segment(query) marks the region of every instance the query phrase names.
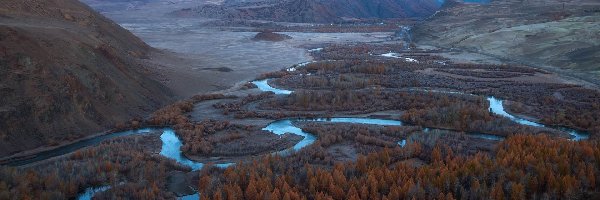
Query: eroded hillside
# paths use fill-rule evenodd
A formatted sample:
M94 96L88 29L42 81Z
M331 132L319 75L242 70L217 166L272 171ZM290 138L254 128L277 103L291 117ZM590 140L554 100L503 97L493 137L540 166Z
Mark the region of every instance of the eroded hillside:
M148 70L138 64L138 59L143 58L150 48L135 36L76 0L3 0L0 4L0 109L0 156L5 156L26 150L59 144L80 138L112 128L116 123L128 120L136 116L141 116L170 101L171 92L158 82L148 78Z

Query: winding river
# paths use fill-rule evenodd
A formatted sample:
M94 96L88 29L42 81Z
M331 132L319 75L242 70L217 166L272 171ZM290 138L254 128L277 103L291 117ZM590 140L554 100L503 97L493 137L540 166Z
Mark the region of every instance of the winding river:
M193 161L184 156L181 150L182 143L178 136L176 135L174 130L170 128L166 128L160 137L163 144L161 150L160 155L167 157L176 161L180 164L187 166L191 168L195 171L201 169L205 165L200 162ZM234 163L225 163L221 164L216 164L215 167L226 168Z
M293 119L285 119L272 122L262 130L269 131L278 135L289 133L303 136L302 140L289 149L278 152L275 154L285 155L290 152L297 151L315 142L317 138L312 134L304 131L295 125L294 122L316 122L339 123L346 123L389 126L402 126L402 122L397 120L393 120L366 118L359 118L337 117L335 118L327 118L305 119L301 118ZM180 164L191 167L194 170L200 170L205 164L190 160L183 155L181 151L182 142L171 128L163 128L161 138L163 143L160 154L164 156L175 160ZM491 96L487 98L490 104L489 111L497 115L505 117L519 124L537 127L548 127L542 124L524 119L519 118L505 111L502 100ZM278 95L290 95L293 91L275 88L268 84L269 79L252 81L261 91L272 92ZM111 134L111 137L104 138L87 145L96 144L103 140L115 137L153 131L158 129L142 129L140 130ZM589 138L587 134L570 129L559 127L555 128L573 135L573 140L580 140ZM90 199L96 191L97 192L108 190L110 187L107 186L98 188L89 188L81 195L79 199ZM491 140L499 141L504 139L503 137L494 135L475 133L469 133L470 136ZM178 198L180 199L198 199L198 193ZM464 94L459 92L452 92L432 90L426 90L432 92L437 92L455 94ZM407 139L396 142L399 146L404 147L407 143ZM225 163L223 164L218 164L217 167L226 168L234 163ZM425 128L424 131L428 132L431 128Z
M51 150L37 154L31 157L18 160L9 161L6 165L15 166L20 166L67 154L82 148L99 144L103 141L117 137L155 132L162 132L160 137L162 144L160 155L174 160L181 164L189 167L193 170L200 170L204 165L204 163L193 161L184 156L181 150L182 143L172 128L142 128L144 129L133 130L113 133L99 136L77 142ZM334 118L298 119L285 119L272 122L268 126L262 129L278 135L289 133L304 136L302 140L286 151L297 151L315 142L317 138L312 134L306 132L294 125L294 122L317 122L340 123L346 123L389 126L403 126L402 122L397 120L393 120L366 118L359 118L338 117ZM506 112L503 106L503 101L492 97L487 97L490 104L490 112L507 118L520 124L538 127L548 127L542 124L519 118ZM269 91L279 95L290 95L293 91L274 88L268 84L269 79L252 81L261 91ZM103 186L101 187L93 187L86 189L84 193L80 194L79 199L89 199L93 197L94 193L108 190L111 186ZM587 134L570 129L558 127L550 127L567 132L574 136L574 140L580 140L589 138ZM492 140L502 140L503 137L485 134L468 134L472 136ZM222 163L215 166L223 168L233 165L233 163ZM399 146L404 146L407 142L405 139L397 142ZM186 198L193 198L196 196L186 196ZM427 127L424 131L429 131Z
M315 142L317 138L313 135L304 131L293 124L295 122L318 122L341 123L347 123L362 124L373 125L396 126L401 126L403 122L395 120L376 119L366 118L344 118L342 117L338 118L326 118L304 119L286 119L273 122L266 127L261 130L269 131L273 133L278 135L282 135L286 133L291 133L305 137L290 149L297 151Z
M90 146L97 145L106 140L118 137L133 135L144 134L158 130L155 128L144 128L141 129L125 131L102 135L95 137L81 140L77 142L62 146L55 149L43 152L21 159L10 160L4 165L13 166L20 166L44 160L54 157L64 155L73 152L82 148Z
M267 83L272 79L262 79L264 80L259 80L251 82L254 84L258 87L259 90L266 92L272 92L278 95L288 95L292 93L292 91L288 90L278 89L271 86Z
M111 188L110 186L102 186L100 187L92 187L88 188L82 193L78 195L77 199L80 200L91 200L95 193L102 192L103 192Z
M567 133L574 137L571 139L577 141L581 140L585 140L589 139L589 133L583 132L568 128L564 127L547 126L539 123L530 121L525 119L519 118L506 112L503 105L503 101L491 96L486 99L489 101L490 106L489 110L493 113L507 118L517 123L524 125L538 127L544 127L556 129Z
M505 117L519 124L528 126L552 128L570 134L575 141L584 140L589 138L589 134L587 133L564 127L547 126L542 124L517 117L505 111L503 101L490 95L487 99L490 105L489 110L491 113ZM275 88L268 84L269 79L263 79L263 80L252 81L261 91L272 92L278 95L288 95L294 92L293 91ZM499 136L484 134L470 134L470 135L486 139L495 140L502 140L503 138ZM377 119L359 118L351 118L353 119L345 122L349 123L370 124L369 121ZM280 122L282 127L292 130L299 129L291 124L291 121L287 120L275 122L274 123ZM433 90L423 90L423 91L444 93L466 95L474 95L472 94L467 94L460 92ZM400 141L399 145L403 146L404 142ZM403 122L397 121L400 126ZM269 131L276 132L272 129L268 129ZM388 124L376 124L379 125L390 125ZM301 142L302 144L306 139ZM332 122L336 122L334 119ZM302 134L307 134L303 132ZM307 146L305 145L301 147Z

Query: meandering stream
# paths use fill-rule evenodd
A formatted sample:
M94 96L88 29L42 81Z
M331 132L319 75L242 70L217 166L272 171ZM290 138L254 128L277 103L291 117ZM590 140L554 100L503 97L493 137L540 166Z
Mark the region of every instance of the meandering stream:
M315 142L316 138L313 134L305 132L301 129L294 125L294 122L318 122L341 123L347 123L362 124L373 125L396 126L401 126L403 122L395 120L376 119L366 118L347 118L342 117L338 118L327 118L305 119L287 119L276 121L271 123L266 127L262 129L273 133L278 135L282 135L286 133L290 133L302 136L305 138L291 148L296 151L301 149Z
M537 127L544 127L556 129L567 133L574 137L571 139L576 141L589 139L589 134L587 133L568 128L564 127L556 127L548 126L535 122L530 121L525 119L519 118L505 111L503 104L504 101L491 96L486 99L489 101L490 106L489 110L493 113L498 115L503 116L517 123L524 125L532 126Z
M312 134L304 131L293 123L296 122L313 122L346 123L391 126L402 126L403 122L395 120L364 118L335 117L337 118L327 118L305 119L301 118L295 119L285 119L272 122L266 127L262 129L278 135L289 133L303 136L302 140L289 149L274 153L280 153L282 154L299 150L314 143L317 138ZM199 170L205 165L199 162L193 161L185 157L180 150L182 143L175 133L171 128L163 128L161 138L163 143L160 154L164 156L175 160L180 164L191 167L194 170ZM502 100L491 96L487 98L490 105L489 110L490 112L507 118L519 124L537 127L548 127L542 124L517 117L505 111ZM261 91L272 92L278 95L290 95L293 91L275 88L268 84L269 79L252 81ZM588 139L588 134L570 129L559 127L555 129L567 132L573 136L573 140L577 140ZM81 199L91 198L95 192L103 191L109 189L109 187L102 187L97 189L92 188L88 188ZM475 137L491 140L503 140L503 137L494 135L474 133L469 135ZM121 133L114 133L115 137L153 131L157 131L152 129L144 129L136 131L132 131ZM396 142L399 146L404 147L407 143L407 139ZM181 199L197 198L198 193L179 198ZM231 163L217 164L217 166L224 168L233 164ZM459 92L454 92L438 91L443 93L460 94L464 94ZM428 132L430 128L425 128L424 131ZM426 91L437 92L436 90L428 90Z
M78 195L77 199L80 200L91 200L92 198L95 194L96 193L105 191L111 188L110 186L103 186L99 187L92 187L88 188L82 193Z
M252 83L257 86L259 90L266 92L272 92L278 95L288 95L292 93L292 91L282 89L278 89L270 86L267 82L271 79L265 79L261 80L253 81Z
M184 156L181 150L182 143L172 128L142 128L144 129L133 130L113 133L99 136L77 142L52 150L40 153L28 158L8 162L7 165L14 166L19 166L28 164L70 153L82 148L99 144L103 141L117 137L155 132L162 132L160 137L162 144L160 154L161 155L174 160L181 164L189 167L193 170L200 170L204 165L204 163L193 161ZM302 140L286 151L292 150L297 151L315 142L317 138L312 134L306 132L294 125L294 122L314 122L345 123L375 125L392 126L402 126L403 122L396 120L366 118L334 117L336 118L298 119L285 119L272 122L268 126L262 129L278 135L289 133L304 136ZM529 126L553 128L567 132L574 136L574 140L588 139L588 134L570 129L559 127L549 127L542 124L519 118L506 112L503 105L503 101L493 97L487 97L490 104L490 112L507 118L520 124ZM261 90L273 92L279 95L290 95L293 91L274 88L268 84L269 79L252 82ZM109 186L93 187L86 189L84 193L80 194L79 199L90 199L95 193L110 189L110 185ZM472 136L492 140L502 140L503 137L485 134L468 134ZM215 166L225 168L232 165L234 163L222 163ZM397 142L399 146L404 146L407 142L405 139ZM426 127L425 131L430 130Z
M155 128L144 128L142 129L132 130L112 133L81 140L77 142L62 146L52 150L46 151L32 155L22 159L16 159L8 162L4 165L13 166L20 166L48 159L54 157L64 155L73 152L82 148L99 144L104 141L118 137L133 135L144 134L158 130Z
M565 132L573 136L572 140L578 141L580 140L584 140L589 138L589 134L587 133L564 127L559 127L547 126L542 124L517 117L505 111L503 101L492 96L489 96L487 99L490 105L489 110L491 113L505 117L519 124L529 126L550 128ZM264 79L262 80L252 81L261 91L272 92L278 95L288 95L294 92L293 91L275 88L269 85L268 82L271 79ZM498 136L485 134L470 134L473 136L493 140L500 140L504 138ZM473 95L459 92L448 91L430 90L422 90L424 91L444 93L452 94L469 95ZM374 119L358 118L353 118L355 119L348 122L349 123L363 123L360 121L366 120L366 121ZM287 126L288 129L292 130L297 127L293 126ZM401 124L403 122L397 121ZM363 124L369 124L368 122Z

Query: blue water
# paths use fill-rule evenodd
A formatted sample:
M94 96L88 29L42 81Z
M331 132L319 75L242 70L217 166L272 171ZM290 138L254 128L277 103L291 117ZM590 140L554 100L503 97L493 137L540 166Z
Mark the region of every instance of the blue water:
M27 158L8 162L6 165L13 166L20 166L44 160L54 157L64 155L73 152L82 148L90 146L97 145L106 140L118 137L127 136L131 135L144 134L154 131L156 129L150 128L144 128L142 129L132 130L113 133L99 136L83 140L51 150L39 153Z
M261 130L269 131L273 133L278 135L282 135L286 133L289 133L302 136L304 137L303 140L302 140L292 147L292 149L296 151L300 149L313 143L316 139L313 135L303 131L299 128L293 125L291 120L287 119L288 120L282 120L276 121L270 124L266 127Z
M503 101L495 98L496 97L489 97L486 99L488 99L490 106L490 112L507 118L511 120L520 124L525 125L539 127L544 127L544 125L534 122L523 119L518 118L506 112L503 106Z
M573 139L571 139L577 141L581 140L585 140L589 139L589 133L582 132L575 130L563 127L559 127L558 129L562 131L567 132L569 134L573 136Z
M163 143L161 149L160 154L168 158L174 159L176 161L181 164L189 167L193 170L198 170L203 167L203 163L192 161L185 157L182 153L180 149L182 145L181 141L172 129L166 129L160 137Z
M545 125L517 117L506 112L503 106L503 101L492 96L487 98L490 105L489 112L505 117L517 123L524 125L538 127L546 127ZM252 82L259 87L262 91L271 91L277 94L290 94L293 92L288 90L283 90L277 89L272 87L267 83L269 79L257 81ZM400 126L402 124L399 121L395 122L388 120L391 124L385 124L369 123L369 120L365 120L365 118L336 118L332 122L362 123L365 124L390 125L397 125L393 123L399 123ZM583 140L589 138L589 134L571 129L563 127L557 127L556 129L566 132L573 136L573 140ZM492 135L477 133L479 134L470 134L470 135L481 138L495 140L500 140L504 138ZM432 92L452 94L458 94L473 95L460 92L451 91L429 90L425 90L423 91ZM293 129L290 122L288 129L292 130ZM301 133L301 130L293 130L296 132ZM487 2L485 1L472 1L475 2ZM376 119L369 119L372 120L378 120ZM266 129L270 127L264 128Z
M334 118L315 118L297 119L296 121L320 122L324 122L343 123L350 123L365 124L370 125L397 126L401 126L403 122L396 120L379 119L369 118L361 118L341 117L338 117Z
M479 133L470 133L467 135L472 136L478 138L486 139L489 140L500 141L505 139L504 137L500 136L487 134Z
M494 113L495 114L503 116L517 123L524 125L532 126L537 127L546 127L545 125L527 120L519 118L510 114L506 112L503 106L503 101L495 98L496 97L489 97L486 99L488 99L490 106L490 112ZM556 129L560 130L561 131L566 132L572 136L574 137L571 139L576 141L589 139L589 134L584 132L580 132L575 130L563 127L557 127Z
M176 198L179 200L199 200L199 193L194 193L196 194L188 195Z
M183 155L181 151L182 142L175 133L174 129L168 128L160 128L162 129L154 128L145 128L140 130L115 133L115 135L129 135L137 133L145 133L155 131L160 131L164 132L160 136L162 143L160 154L161 155L174 160L180 164L192 168L193 171L201 169L204 165L203 163L190 160ZM82 200L88 200L92 198L95 193L101 192L110 189L110 186L103 186L101 187L91 187L86 189L84 193L80 194L77 199ZM195 195L190 195L179 198L185 200L194 199L198 199L198 194L193 194ZM223 164L217 164L214 166L221 168L226 168L234 164L232 163L225 163Z
M398 120L363 118L340 117L338 118L316 118L294 119L288 119L276 121L262 129L280 135L287 133L296 134L304 138L290 149L275 153L283 155L297 151L315 142L317 137L293 125L294 122L316 122L347 123L390 126L403 126L402 122ZM182 142L171 128L156 129L150 128L116 133L107 136L102 136L104 139L127 135L147 133L153 131L162 130L161 140L162 144L160 155L173 159L183 165L188 166L194 170L200 170L205 164L190 160L183 155L181 151ZM492 97L487 97L490 104L490 112L507 118L520 124L538 127L545 127L544 125L516 117L506 112L503 106L503 101ZM78 199L91 199L95 193L108 190L111 186L104 186L102 187L86 189L84 193L79 196ZM587 135L568 128L558 128L573 135L575 140L588 139ZM491 140L499 141L505 138L493 135L477 133L471 133L470 136ZM84 141L86 145L96 144L103 140L99 139L92 139ZM194 194L178 198L183 200L190 199L198 199L198 194ZM233 165L233 163L217 164L217 167L225 168ZM397 142L399 146L404 147L408 141L402 140ZM430 128L424 128L423 132L429 132ZM270 88L265 79L263 82ZM273 91L282 91L274 88Z
M407 143L407 141L408 140L404 139L400 141L399 140L398 144L400 147L404 147Z
M96 193L105 191L111 188L110 186L103 186L99 187L91 187L86 189L84 193L80 194L77 198L79 200L91 200L92 198L95 194Z
M274 88L269 85L268 82L271 79L266 79L262 80L259 80L251 82L256 85L261 91L270 92L272 92L276 94L287 95L291 94L292 92L292 91L280 89Z
M187 166L191 168L195 171L201 169L205 165L202 163L190 160L186 157L185 157L181 151L182 142L175 133L173 129L167 128L162 132L164 133L160 137L163 143L161 149L160 154L168 158L174 159L176 161L180 164ZM226 168L234 164L232 163L224 163L222 164L217 164L214 166L221 168Z
M156 131L162 131L161 137L162 145L160 155L173 159L183 165L188 166L194 170L200 170L205 164L190 160L183 155L181 151L182 142L171 128L145 128L141 129L119 132L100 136L84 140L49 151L43 152L35 155L30 158L9 162L8 165L18 166L44 160L53 157L73 152L81 148L89 146L96 145L105 140L117 137L138 134L143 134ZM316 138L314 135L303 131L292 123L296 121L303 122L319 122L348 123L391 126L402 126L403 122L396 120L377 119L367 118L356 118L341 117L337 118L294 119L279 120L272 123L262 129L278 135L289 133L305 137L301 141L288 150L280 151L283 153L287 153L299 150L315 142ZM503 101L491 96L487 98L490 104L490 112L507 118L520 124L538 127L547 127L541 124L516 117L506 112L503 106ZM268 85L268 79L252 82L264 91L271 91L277 94L291 94L292 91L277 89ZM91 199L95 193L109 190L109 186L87 188L84 193L78 196L78 199ZM573 140L579 140L588 139L590 135L571 129L562 127L558 127L559 130L569 133L574 137ZM485 139L494 140L503 140L503 137L486 134L475 133L469 135ZM216 164L217 167L224 168L231 166L233 163ZM197 199L197 194L181 197L181 199ZM404 147L408 141L402 140L397 142L399 146ZM445 93L460 94L459 92L443 92ZM430 128L426 128L422 131L428 132ZM441 92L432 90L431 92Z
M278 135L282 135L286 133L290 133L302 136L305 138L291 148L295 151L297 151L315 142L317 137L309 133L305 132L301 129L293 125L293 122L321 122L342 123L346 123L363 124L372 125L395 126L401 126L403 122L396 120L377 119L367 118L351 118L342 117L338 118L316 118L294 119L288 119L276 121L270 124L261 130L268 131ZM288 149L278 153L284 155L290 153Z

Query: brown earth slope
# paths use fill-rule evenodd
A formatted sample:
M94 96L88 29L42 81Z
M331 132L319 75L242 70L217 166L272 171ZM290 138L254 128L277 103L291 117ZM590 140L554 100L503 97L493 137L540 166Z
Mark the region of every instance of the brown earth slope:
M31 149L60 144L106 130L121 122L136 116L142 116L172 100L171 92L158 82L148 78L148 71L138 63L151 48L135 36L76 0L1 0L0 5L0 157Z
M473 4L451 3L435 15L413 29L414 33L414 39L420 44L426 44L443 47L453 47L486 54L517 61L522 63L552 70L558 73L568 73L572 75L600 85L600 1L594 0L572 0L568 1L558 0L495 0L488 4Z

